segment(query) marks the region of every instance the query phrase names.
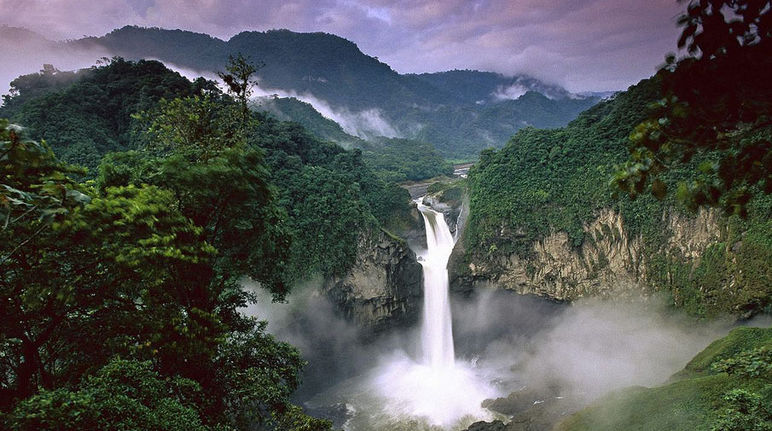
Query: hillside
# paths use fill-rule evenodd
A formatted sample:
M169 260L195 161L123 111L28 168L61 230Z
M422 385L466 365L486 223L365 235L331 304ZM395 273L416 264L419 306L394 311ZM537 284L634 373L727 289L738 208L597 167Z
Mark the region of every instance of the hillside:
M528 76L507 77L487 72L461 71L416 75L401 75L377 59L362 53L354 43L334 35L323 33L297 33L286 30L239 33L227 41L188 31L126 26L101 37L90 37L62 43L46 43L54 48L84 55L95 52L132 59L157 59L174 66L209 76L224 69L230 55L241 53L257 64L263 65L258 72L259 88L269 94L277 92L289 96L295 96L306 102L321 103L338 113L336 120L347 133L365 139L380 136L416 139L433 144L445 157L475 158L481 148L502 146L513 133L525 126L548 128L563 126L600 99L593 96L573 96L560 87L545 84ZM56 67L58 59L50 60ZM302 122L301 116L292 120Z
M659 97L660 84L658 76L642 82L608 101L602 102L582 114L565 128L552 130L523 129L501 151L485 150L469 175L470 217L466 234L454 255L453 276L455 289L466 290L480 282L493 281L508 289L566 300L587 296L648 296L657 291L665 292L673 304L701 317L730 312L741 317L769 310L772 279L767 263L772 257L772 199L760 191L749 204L747 218L723 216L717 209L702 209L694 214L677 201L673 192L661 201L646 193L633 200L625 196L616 198L609 182L615 167L628 158L628 138L635 126L648 116L647 106ZM672 169L662 178L670 190L677 190L679 182L693 179L698 165L715 157L716 153L703 152L695 155L689 163Z
M117 59L104 66L73 72L46 71L21 77L14 81L18 90L15 95L6 98L0 114L23 126L31 138L45 141L62 161L89 168L86 178L94 178L104 174L103 159L107 153L113 172L122 172L138 184L154 181L133 170L147 154L127 150L142 150L147 144L146 125L141 118L144 111L157 116L157 108L176 98L185 99L205 92L223 100L228 100L213 84L202 79L192 82L163 66L160 62L143 60L136 62ZM353 261L359 235L372 224L387 224L392 213L406 210L407 193L393 185L380 181L363 160L361 151L347 151L337 145L320 140L295 123L288 123L255 113L256 125L250 134L250 145L264 150L272 182L279 191L279 203L290 216L289 228L296 251L290 253L291 270L284 273L289 283L319 273L327 276L344 272ZM297 208L311 203L293 199L302 193L322 197L314 210ZM330 216L349 205L351 218ZM326 232L317 239L317 231Z
M632 388L615 392L567 418L554 429L558 431L653 430L762 430L772 428L772 409L769 403L772 392L772 328L737 328L726 337L714 342L690 361L682 371L673 376L668 384L652 388Z

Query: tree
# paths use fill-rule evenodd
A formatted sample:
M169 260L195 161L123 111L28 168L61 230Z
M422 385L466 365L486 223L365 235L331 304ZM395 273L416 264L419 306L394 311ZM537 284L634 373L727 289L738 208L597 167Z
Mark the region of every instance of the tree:
M61 308L53 313L53 303L63 298L37 291L39 283L30 283L29 276L42 277L49 275L42 271L35 273L33 267L42 259L54 258L53 254L45 255L43 244L56 238L55 226L89 199L66 174L78 171L58 162L47 145L22 138L21 127L9 125L6 120L0 120L0 237L0 313L3 317L0 329L0 345L5 354L0 357L0 391L2 402L11 402L11 395L25 396L34 392L37 384L51 385L49 374L44 372L39 348L50 336L62 319ZM25 322L25 315L37 320L42 314L52 318L41 324Z
M678 45L687 48L690 56L677 61L674 55L669 55L666 64L658 73L656 79L661 80L663 97L652 108L649 118L637 126L630 138L630 158L616 173L612 183L633 197L648 190L660 199L666 195L667 187L663 177L677 166L699 158L697 179L679 184L678 196L690 209L705 205L721 207L728 213L745 215L747 202L756 192L772 193L772 83L767 76L772 68L771 6L769 0L692 0L688 4L686 13L677 20L683 29Z
M72 430L96 431L108 429L135 430L148 429L163 431L204 431L210 429L203 425L196 409L195 399L202 397L201 388L196 382L181 378L165 379L152 369L152 363L116 359L107 364L93 375L88 377L77 389L60 388L55 390L46 390L21 402L10 414L7 422L10 429L15 431Z
M59 164L45 145L21 139L12 129L4 143L2 161L5 226L0 232L2 260L0 264L0 338L3 354L0 358L0 386L5 404L28 397L41 388L53 389L74 380L115 354L126 354L156 334L158 340L163 340L163 325L177 315L181 323L198 320L197 327L210 326L195 309L212 309L189 299L198 286L212 278L206 264L215 249L199 238L203 230L175 209L173 193L152 186L107 188L101 193L75 183L66 175L67 167Z
M240 53L235 57L229 55L229 62L226 68L226 72L218 72L218 75L228 87L228 92L237 100L241 107L242 117L242 125L246 125L249 118L248 101L252 94L252 87L258 83L252 77L257 70L265 65L261 64L257 65L253 64Z
M152 110L133 115L146 149L163 155L172 153L184 155L192 160L206 161L228 148L246 145L245 131L236 120L239 115L231 104L219 99L215 95L206 93L204 94L170 100L162 99Z
M203 425L274 429L292 421L329 430L329 423L306 417L288 399L297 386L303 363L294 347L276 341L265 333L265 325L237 313L250 297L236 281L247 274L271 285L262 270L274 275L274 257L264 247L286 247L266 232L280 222L272 218L271 192L265 181L260 152L226 148L205 162L176 155L160 159L150 154L136 164L151 167L155 184L108 184L131 176L106 174L95 189L75 183L45 145L23 139L18 128L6 127L2 134L0 195L5 225L0 232L0 316L0 395L1 427L15 429L205 429Z
M289 241L284 222L286 215L274 202L275 190L270 184L262 150L246 146L247 131L234 122L233 104L227 100L196 96L169 101L162 101L154 111L136 116L146 128L144 151L111 154L107 156L101 165L97 184L101 188L131 184L152 184L174 192L177 198L176 207L197 225L203 227L203 240L218 249L213 265L220 288L236 292L239 278L248 276L261 283L279 297L285 294L288 288L284 281L284 271Z

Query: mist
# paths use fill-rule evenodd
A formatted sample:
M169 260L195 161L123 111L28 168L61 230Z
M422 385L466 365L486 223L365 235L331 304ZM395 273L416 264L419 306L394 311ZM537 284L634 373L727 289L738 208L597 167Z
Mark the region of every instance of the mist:
M0 27L0 55L3 59L3 66L0 70L0 95L8 94L11 82L19 76L39 72L44 64L51 64L57 69L63 71L77 70L93 66L100 58L112 56L109 52L99 46L86 47L85 45L77 47L47 40L34 33L24 30L5 27Z
M726 334L732 326L731 322L701 323L673 311L656 298L633 303L590 300L567 304L491 288L476 290L471 297L452 297L454 342L465 398L459 401L470 412L454 425L441 424L449 429L461 429L476 420L491 420L498 414L481 408L486 399L506 397L511 393L527 389L533 398L527 403L540 402L547 397L574 397L583 405L613 390L635 385L655 386L663 383L713 340ZM421 402L427 397L419 389L401 386L399 379L421 355L418 328L396 328L373 339L339 316L318 288L321 282L317 280L306 284L289 296L287 303L273 304L265 293L246 313L269 321L268 330L282 340L297 346L308 365L296 400L314 413L328 416L348 430L387 429L409 422L414 429L430 429L437 421L418 422L407 417L436 414Z
M540 331L536 332L524 345L508 344L512 349L508 351L504 348L486 356L489 360L500 361L502 356L515 359L514 371L524 384L540 388L559 388L559 395L580 395L589 401L616 389L635 385L652 386L666 382L671 375L683 368L690 359L715 339L726 334L731 327L730 322L699 323L667 309L663 302L655 299L649 302L628 303L594 300L581 301L566 308Z
M338 123L346 133L364 139L369 139L380 136L391 138L403 137L390 123L379 109L374 108L353 112L346 108L333 107L327 102L309 93L298 93L293 90L267 88L256 86L254 90L255 98L270 97L295 98L311 105L324 117Z

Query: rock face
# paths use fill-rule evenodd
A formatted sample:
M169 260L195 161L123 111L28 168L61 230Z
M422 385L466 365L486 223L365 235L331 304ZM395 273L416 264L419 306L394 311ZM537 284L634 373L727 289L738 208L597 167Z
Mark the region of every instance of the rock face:
M588 296L596 296L620 298L649 295L657 288L646 282L647 262L642 237L631 237L626 230L621 215L611 210L606 209L600 211L594 220L584 226L585 240L579 249L572 247L566 232L556 232L534 243L531 256L523 258L515 254L482 258L467 255L462 240L458 243L451 260L450 266L451 289L466 292L480 284L493 283L500 288L512 289L522 294L535 294L559 300L569 301ZM716 242L720 236L719 217L717 211L701 209L696 217L686 217L673 212L666 212L662 217L662 228L668 232L668 240L659 251L666 254L677 253L688 259L698 259L708 246Z
M408 247L406 243L381 231L369 231L362 234L359 241L356 261L345 276L325 280L323 290L344 316L355 323L367 334L373 334L395 326L413 323L419 318L423 298L422 283L422 267L417 261L414 253Z
M460 238L468 212L469 204L469 198L464 187L458 186L451 186L437 193L426 195L423 199L422 203L443 214L450 231L456 238Z
M396 232L396 234L405 239L411 249L424 249L427 247L425 225L423 217L418 209L416 203L412 202L412 206L409 214L410 218L404 228Z

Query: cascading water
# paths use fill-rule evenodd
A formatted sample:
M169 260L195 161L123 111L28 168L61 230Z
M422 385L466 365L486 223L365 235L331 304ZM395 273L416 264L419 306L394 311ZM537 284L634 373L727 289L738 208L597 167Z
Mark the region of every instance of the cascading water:
M380 357L376 367L360 380L352 380L338 390L338 399L345 402L348 410L355 412L342 428L347 431L382 431L400 429L409 429L414 431L435 430L461 430L477 420L492 420L492 414L481 406L483 400L502 395L491 383L495 377L484 372L474 364L454 357L454 350L447 266L455 241L442 214L425 205L418 199L416 203L425 220L427 249L417 251L424 275L424 308L419 340L420 356L412 357L402 349ZM327 402L335 398L326 393L322 398Z
M483 399L495 397L498 392L488 383L488 379L469 363L455 360L454 350L447 264L455 243L454 239L442 214L423 204L421 198L415 201L425 221L427 249L420 253L419 262L423 265L424 277L424 306L420 342L422 358L418 361L399 353L379 369L373 385L382 395L391 417L422 418L432 427L440 426L446 429L459 429L464 424L468 425L475 420L490 419L490 414L480 406Z
M420 261L423 267L424 279L424 298L423 325L421 331L422 350L425 364L435 368L442 367L446 368L453 367L455 362L451 318L451 312L448 294L449 285L448 280L447 264L455 243L454 239L444 219L443 215L424 205L419 200L418 208L423 216L426 227L427 250Z

